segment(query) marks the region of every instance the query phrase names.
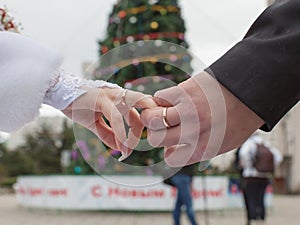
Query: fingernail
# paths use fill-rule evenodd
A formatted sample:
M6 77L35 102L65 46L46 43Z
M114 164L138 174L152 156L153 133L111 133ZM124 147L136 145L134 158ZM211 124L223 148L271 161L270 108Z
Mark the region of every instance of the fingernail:
M121 154L122 154L120 158L118 159L120 162L124 160L130 156L132 151L129 149L128 144L128 140L125 140L122 144L121 148L120 151L121 149Z
M125 158L123 154L123 152L120 158L118 158L119 163L120 162L123 161Z
M128 154L123 152L122 151L121 157L117 160L120 162L124 160L128 157Z

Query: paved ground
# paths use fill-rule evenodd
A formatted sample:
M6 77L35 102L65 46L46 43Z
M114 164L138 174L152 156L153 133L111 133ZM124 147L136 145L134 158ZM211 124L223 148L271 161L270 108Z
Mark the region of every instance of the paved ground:
M0 225L81 225L160 225L172 225L172 222L170 213L131 213L109 212L86 212L46 210L41 210L24 208L17 205L14 195L8 194L4 195L0 195ZM268 213L267 225L296 225L300 224L300 196L275 196L274 201L274 206ZM197 216L198 220L201 225L244 225L244 214L243 210L232 210L228 211L209 212L209 223L205 222L203 212L197 212ZM183 215L183 225L187 225L189 224Z

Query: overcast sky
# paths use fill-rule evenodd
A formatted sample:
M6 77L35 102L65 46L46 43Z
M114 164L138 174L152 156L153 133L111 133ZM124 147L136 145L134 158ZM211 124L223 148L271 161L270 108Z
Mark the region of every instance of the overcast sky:
M9 8L16 19L22 23L24 28L23 33L31 37L44 44L57 50L64 56L64 62L63 66L66 70L81 75L82 62L96 62L98 55L97 53L98 49L97 40L104 37L106 28L108 23L108 14L112 11L112 6L117 0L12 0L0 0L0 5L4 4ZM183 12L183 16L186 22L187 32L187 40L191 47L191 51L206 64L208 65L219 57L235 43L241 39L251 24L266 7L266 0L181 0L180 2Z

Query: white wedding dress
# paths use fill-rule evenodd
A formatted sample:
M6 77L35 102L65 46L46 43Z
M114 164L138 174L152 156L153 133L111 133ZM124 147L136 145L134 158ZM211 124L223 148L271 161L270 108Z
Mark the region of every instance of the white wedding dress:
M60 70L60 66L62 60L60 55L54 51L39 44L27 37L17 34L9 32L0 32L0 45L1 43L0 57L0 131L10 132L18 129L38 116L40 106L43 103L50 105L58 109L63 110L71 103L87 91L79 89L83 85L90 87L101 87L105 86L117 89L117 85L101 81L84 80L74 76L65 73Z

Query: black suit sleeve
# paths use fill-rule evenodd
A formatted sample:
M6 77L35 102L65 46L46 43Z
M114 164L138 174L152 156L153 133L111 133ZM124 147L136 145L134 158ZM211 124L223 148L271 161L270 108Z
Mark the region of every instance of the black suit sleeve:
M206 70L231 92L260 117L266 122L262 129L268 131L272 129L276 124L300 99L300 14L300 0L279 0L265 10L257 19L250 28L245 37L218 60L214 63Z

